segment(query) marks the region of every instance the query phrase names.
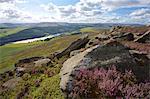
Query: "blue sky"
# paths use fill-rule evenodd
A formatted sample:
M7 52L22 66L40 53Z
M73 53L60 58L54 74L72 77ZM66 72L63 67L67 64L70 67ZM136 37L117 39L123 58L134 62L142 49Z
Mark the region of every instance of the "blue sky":
M90 23L135 23L150 24L150 0L0 0L0 21L1 23L8 22L14 23L18 23L43 22L76 22L81 23L79 22Z

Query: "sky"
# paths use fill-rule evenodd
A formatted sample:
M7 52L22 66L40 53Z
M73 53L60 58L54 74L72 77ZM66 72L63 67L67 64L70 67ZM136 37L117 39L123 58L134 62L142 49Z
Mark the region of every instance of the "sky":
M146 24L150 24L150 0L0 0L0 23L28 23L49 22L61 22L80 23L133 23Z

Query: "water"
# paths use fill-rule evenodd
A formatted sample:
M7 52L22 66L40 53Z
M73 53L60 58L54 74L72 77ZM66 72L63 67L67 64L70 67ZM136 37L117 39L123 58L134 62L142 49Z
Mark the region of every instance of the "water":
M30 39L19 41L13 42L13 44L26 43L37 41L42 40L44 40L48 38L52 38L60 35L62 34L54 34L56 35L51 35L43 37Z

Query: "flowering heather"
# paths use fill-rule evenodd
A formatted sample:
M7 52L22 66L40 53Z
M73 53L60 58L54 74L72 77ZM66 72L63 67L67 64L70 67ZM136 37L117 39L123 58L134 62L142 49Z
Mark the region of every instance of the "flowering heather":
M72 89L70 93L69 92L69 97L77 98L81 97L79 98L121 98L123 97L127 99L132 98L147 98L149 97L150 89L150 83L141 83L137 84L136 81L135 77L131 71L127 71L124 73L117 71L115 66L113 66L107 70L103 68L85 69L81 69L75 73L74 79L72 82Z

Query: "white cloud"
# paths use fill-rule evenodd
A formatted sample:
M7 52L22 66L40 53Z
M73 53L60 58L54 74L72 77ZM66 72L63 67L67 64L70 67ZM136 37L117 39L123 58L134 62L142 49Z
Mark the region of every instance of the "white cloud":
M146 8L141 8L143 9L136 10L129 15L132 16L142 16L146 14L150 14L150 9Z
M0 0L0 3L25 3L27 1L25 0Z
M40 7L41 8L43 9L43 12L41 12L46 14L36 14L36 15L33 13L23 9L17 6L22 3L25 3L29 0L0 0L0 21L3 22L30 22L49 21L59 21L64 22L62 21L71 22L82 22L80 21L87 22L121 22L128 21L127 18L129 17L121 17L116 14L117 15L114 15L110 14L110 12L115 10L116 9L124 8L137 7L147 7L150 5L150 1L148 0L81 0L73 5L59 6L56 5L50 2L49 4L41 4ZM147 12L149 9L146 10L146 14L144 14L145 12L145 8L143 11L143 9L140 11L136 11L130 14L130 15L134 21L140 19L149 17L149 15Z
M35 20L34 21L37 19L35 15L35 18L33 14L32 16L32 14L28 12L23 10L23 9L17 7L17 4L24 3L25 3L25 0L5 0L5 2L2 1L4 0L1 0L0 3L0 21L3 22L27 22Z
M101 0L101 3L102 9L108 10L108 11L120 8L124 8L129 7L129 8L132 7L149 7L150 3L150 1L148 0Z
M76 22L78 19L78 21L88 19L86 20L91 19L91 21L97 20L101 18L105 13L109 13L109 11L112 11L116 9L129 7L137 7L135 6L142 7L147 7L150 3L148 0L117 0L80 0L80 1L73 5L61 6L57 6L51 3L50 3L46 5L41 5L47 12L51 13L51 16L55 16L55 19L60 20L66 21L67 20L71 20ZM110 19L105 19L105 21L109 21L110 20L114 21L114 18L109 18ZM115 18L116 20L120 20L116 18ZM97 19L93 19L96 18L98 18ZM113 17L115 16L110 16ZM119 17L118 15L117 17ZM120 19L121 21L121 18Z
M61 6L57 6L51 3L50 3L46 5L41 5L41 7L45 9L45 11L49 12L51 16L55 17L55 19L60 20L67 21L71 22L69 21L73 21L77 22L77 19L79 22L81 18L84 19L86 19L90 17L102 14L100 3L100 0L81 0L81 1L77 3L74 5Z
M130 16L129 14L130 18L131 18L135 21L140 22L144 23L142 22L146 23L150 23L150 8L144 8L136 10L131 13L130 12Z

